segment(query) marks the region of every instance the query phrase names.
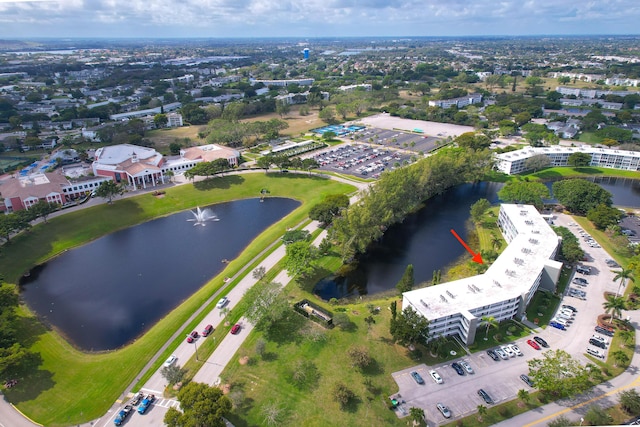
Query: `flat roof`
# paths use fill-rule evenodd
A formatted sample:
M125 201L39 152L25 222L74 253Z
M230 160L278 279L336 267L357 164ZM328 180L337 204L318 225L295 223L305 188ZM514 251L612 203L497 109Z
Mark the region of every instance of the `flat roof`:
M558 236L533 206L527 205L503 204L501 208L511 221L518 233L487 271L483 274L407 292L402 295L411 304L427 319L436 319L515 298L529 291L544 267L549 261L558 244Z
M579 147L551 146L553 147L529 147L514 151L505 153L497 154L496 157L501 160L506 161L514 161L528 158L540 154L556 154L581 152L589 154L598 154L619 155L640 158L640 152L613 149L599 148L584 145Z

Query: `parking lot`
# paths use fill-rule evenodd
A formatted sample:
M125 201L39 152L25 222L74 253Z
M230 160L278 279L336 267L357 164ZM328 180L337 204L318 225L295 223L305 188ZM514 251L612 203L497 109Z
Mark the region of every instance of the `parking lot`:
M388 170L392 170L409 162L411 156L405 153L394 150L375 148L367 144L353 144L347 143L313 154L312 156L318 163L320 169L340 173L348 174L361 177L370 178L378 178L383 171Z
M418 153L428 153L436 149L441 138L420 133L412 133L395 130L388 130L372 127L370 127L353 134L350 138L353 140L381 145L388 147L409 150Z
M517 394L520 389L533 390L518 377L529 372L527 361L535 357L540 358L546 349L536 350L525 342L535 334L515 341L524 355L520 357L511 357L507 360L494 361L483 350L469 355L463 355L458 359L430 367L422 364L391 374L398 385L398 393L389 397L404 401L403 406L408 413L410 407L418 407L424 409L428 419L428 426L438 426L467 416L477 412L477 405L490 406L476 393L482 388L488 393L496 404L517 398ZM609 350L607 343L604 349L591 344L589 340L594 334L602 337L609 342L611 338L595 331L597 316L603 313L604 292L617 292L618 284L613 281L615 267L611 262L610 256L602 248L589 245L580 232L584 232L568 215L557 215L556 225L567 227L577 236L588 258L581 264L589 269L589 274L581 274L574 271L556 316L562 312L562 305L570 305L577 310L563 329L548 326L544 329L538 328L534 333L547 341L551 350L562 349L584 364L589 361L585 355L587 349L598 350L605 355ZM467 361L474 370L474 374L458 375L450 364L461 360ZM451 419L446 419L436 408L437 402L447 406L451 412ZM443 384L436 384L428 373L434 368L443 379ZM424 385L418 384L409 373L415 370L424 378ZM588 281L582 286L577 284L576 278ZM568 289L580 290L585 293L576 294ZM579 297L570 294L585 296Z

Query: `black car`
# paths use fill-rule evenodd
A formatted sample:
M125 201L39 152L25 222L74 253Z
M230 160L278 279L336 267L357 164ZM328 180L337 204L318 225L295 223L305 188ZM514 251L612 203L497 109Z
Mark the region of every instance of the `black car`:
M457 374L461 376L465 375L465 372L461 366L457 362L453 362L451 366L456 372Z
M521 376L520 374L520 379L528 385L528 386L533 387L534 387L534 383L527 375L523 374Z
M602 334L607 336L612 337L614 336L614 331L599 326L595 326L595 331Z
M578 310L574 307L570 305L562 305L562 308L571 310L572 311L575 313L577 313Z
M490 357L495 361L499 361L500 360L497 354L492 350L487 350L486 352L489 356Z
M542 346L542 347L547 348L549 347L548 343L542 338L538 336L534 336L534 341L535 341Z
M479 389L477 393L487 404L493 404L494 402L487 392L482 389Z
M590 344L600 348L603 349L607 348L606 347L606 344L602 341L597 340L593 339L590 339L589 342Z
M424 384L424 380L423 379L419 374L418 372L414 371L413 370L410 374L416 382L418 384L422 385Z

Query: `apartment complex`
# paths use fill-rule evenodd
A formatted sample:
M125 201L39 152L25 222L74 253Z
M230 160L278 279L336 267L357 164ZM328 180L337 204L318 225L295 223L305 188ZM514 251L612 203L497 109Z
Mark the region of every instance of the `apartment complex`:
M484 274L403 293L403 309L410 306L419 314L429 320L429 339L456 335L467 345L472 344L483 317L488 316L495 318L498 322L509 319L520 319L524 316L526 308L534 294L540 288L554 290L563 264L554 260L559 244L559 238L544 219L532 205L503 204L500 209L498 222L508 246Z
M640 152L613 149L597 148L590 146L573 147L555 146L550 147L529 147L514 151L496 155L497 163L497 168L502 172L512 175L528 171L527 159L537 155L545 155L549 158L551 166L568 166L568 159L571 154L578 152L591 155L591 162L589 166L610 168L634 171L640 171Z
M429 100L429 106L434 106L446 109L454 106L460 108L467 106L467 105L478 104L482 102L482 95L477 93L473 93L466 96L457 98L442 100Z

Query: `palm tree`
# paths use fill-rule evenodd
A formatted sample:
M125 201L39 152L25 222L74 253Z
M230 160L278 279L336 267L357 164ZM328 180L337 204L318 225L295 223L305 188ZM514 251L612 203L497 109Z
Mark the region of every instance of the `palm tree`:
M634 330L624 330L620 331L619 336L625 345L626 345L633 341L635 334Z
M518 397L523 403L527 403L529 401L530 397L530 395L528 391L524 389L520 389L517 395Z
M486 329L485 340L488 339L488 332L491 327L492 327L494 328L498 326L498 323L496 319L492 316L483 316L481 319L482 323L486 326Z
M481 404L477 406L477 410L479 415L479 420L482 420L482 416L486 414L487 412L487 407Z
M624 352L620 350L617 350L611 354L613 357L615 361L615 365L618 366L622 365L628 362L629 360L629 356Z
M626 302L624 298L619 296L608 295L605 302L603 304L603 308L605 309L605 313L612 315L614 319L621 317L622 310L626 310Z
M619 280L620 282L618 289L616 293L616 297L620 295L620 289L624 287L626 283L627 280L630 280L635 283L635 279L633 276L633 271L630 269L626 269L622 268L621 270L617 271L612 270L612 272L616 274L614 278L614 282Z

